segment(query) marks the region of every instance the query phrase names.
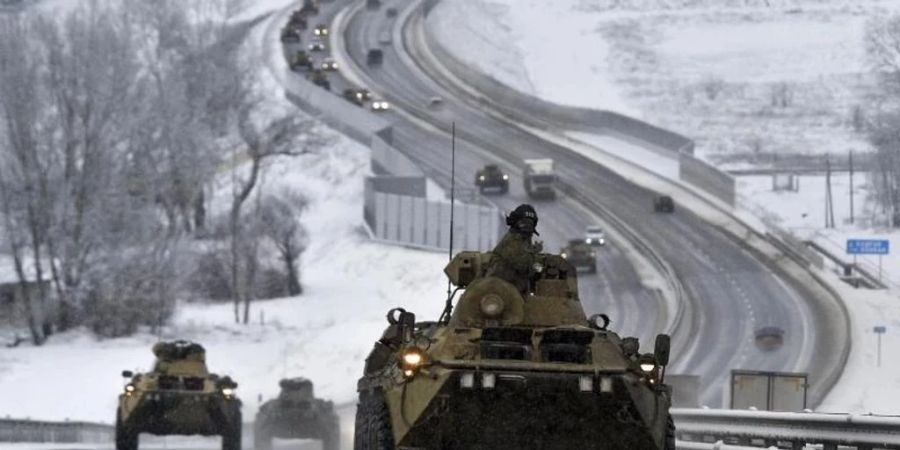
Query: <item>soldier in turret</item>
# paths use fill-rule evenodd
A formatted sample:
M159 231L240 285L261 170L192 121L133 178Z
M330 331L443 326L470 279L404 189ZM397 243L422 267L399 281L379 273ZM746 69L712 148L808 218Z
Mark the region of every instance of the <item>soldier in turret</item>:
M492 252L492 256L486 276L494 276L510 283L516 287L523 296L528 294L531 279L534 273L537 254L542 251L542 243L532 243L532 235L539 235L536 229L538 218L534 208L527 204L521 204L506 217L506 223L510 228Z

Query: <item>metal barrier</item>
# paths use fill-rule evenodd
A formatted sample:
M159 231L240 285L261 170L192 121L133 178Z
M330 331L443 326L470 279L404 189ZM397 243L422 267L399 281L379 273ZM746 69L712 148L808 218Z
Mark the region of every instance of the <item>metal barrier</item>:
M0 419L0 442L36 442L59 443L97 443L112 442L114 435L114 427L106 424L83 422L45 422L25 420L5 419Z
M826 450L835 450L840 446L851 446L857 449L900 449L900 416L881 416L846 414L789 413L731 410L673 409L672 415L676 425L676 436L682 442L714 442L721 441L727 444L769 446L778 446L801 450L805 445L819 445Z

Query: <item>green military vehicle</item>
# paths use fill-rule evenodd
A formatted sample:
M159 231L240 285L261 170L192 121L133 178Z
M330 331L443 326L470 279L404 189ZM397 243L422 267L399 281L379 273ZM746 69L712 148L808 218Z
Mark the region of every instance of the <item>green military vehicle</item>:
M582 239L575 239L569 241L567 246L561 249L560 256L565 259L578 270L584 270L592 274L597 272L597 265L596 254L591 245Z
M289 66L292 71L298 71L303 70L310 71L314 69L312 60L309 55L306 51L300 50L295 53L289 62Z
M130 379L119 398L116 415L115 438L117 450L138 450L140 432L160 435L222 435L222 450L241 450L241 401L234 395L237 384L228 377L221 377L208 371L205 361L205 349L198 344L185 341L159 342L153 348L156 359L152 372L135 374L130 371L123 371L123 377Z
M307 74L307 78L314 84L323 88L329 91L331 86L327 76L326 72L320 69L316 68Z
M254 434L255 450L272 450L272 438L301 439L318 439L322 441L323 450L338 450L340 445L340 432L339 421L332 402L314 398L312 381L304 378L282 379L280 383L281 390L278 397L263 404L257 414L254 426Z
M413 313L397 308L388 313L389 325L366 361L363 377L358 382L359 401L356 418L354 450L421 449L515 449L674 450L675 430L670 414L671 388L663 382L669 355L669 336L658 335L654 353L640 353L637 338L623 338L608 329L609 320L605 315L585 316L578 294L576 271L564 257L540 252L531 272L525 296L509 282L487 275L492 253L462 252L444 270L457 289L465 289L454 310L450 300L439 322L417 322Z

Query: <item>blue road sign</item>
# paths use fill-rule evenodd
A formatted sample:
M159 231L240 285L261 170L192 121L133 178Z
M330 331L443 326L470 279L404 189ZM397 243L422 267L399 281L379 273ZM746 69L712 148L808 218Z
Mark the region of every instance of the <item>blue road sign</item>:
M875 326L873 329L874 333L882 334L886 332L886 327L884 326Z
M886 240L858 239L847 239L847 248L846 250L848 254L868 254L885 255L889 254L890 241Z

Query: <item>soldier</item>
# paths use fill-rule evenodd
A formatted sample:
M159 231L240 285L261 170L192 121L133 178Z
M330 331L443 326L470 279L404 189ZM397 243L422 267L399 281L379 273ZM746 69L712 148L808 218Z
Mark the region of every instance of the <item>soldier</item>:
M528 294L537 254L542 251L542 243L532 243L532 235L539 235L536 229L538 218L534 208L527 204L522 204L507 216L506 224L511 228L493 250L490 265L487 271L487 276L495 276L512 284L524 295Z

